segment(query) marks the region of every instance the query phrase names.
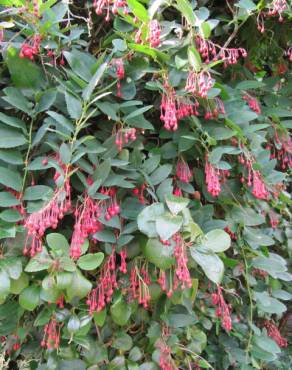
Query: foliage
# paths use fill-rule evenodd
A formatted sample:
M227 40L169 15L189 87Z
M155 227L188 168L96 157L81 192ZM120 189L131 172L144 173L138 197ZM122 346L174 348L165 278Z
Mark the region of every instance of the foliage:
M291 8L286 0L242 0L233 2L173 0L42 1L6 0L0 2L1 82L0 111L0 236L1 240L0 279L0 302L1 368L78 370L117 369L139 370L206 369L288 369L292 366L288 348L292 275L288 272L291 249L289 170L291 166L291 77L288 72L292 57Z

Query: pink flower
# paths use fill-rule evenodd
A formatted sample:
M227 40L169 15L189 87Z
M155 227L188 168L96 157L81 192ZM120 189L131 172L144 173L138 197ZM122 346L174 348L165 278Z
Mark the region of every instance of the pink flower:
M192 176L191 172L188 165L183 159L179 159L177 163L176 171L176 175L179 180L186 183L189 183Z
M269 336L277 343L279 347L287 347L288 345L288 341L284 338L282 336L278 328L272 321L266 320L265 319L264 325L267 330L268 336Z
M256 198L261 199L269 199L269 193L259 171L255 170L252 171L253 175L253 188L252 193Z
M55 229L57 227L59 220L63 218L65 213L68 212L71 206L71 191L69 181L67 179L63 187L56 189L54 194L52 198L48 204L40 210L29 215L24 222L24 227L28 230L26 242L23 253L28 254L29 249L31 258L37 252L41 251L41 237L45 234L46 229L51 228ZM31 236L32 241L30 247L27 244L27 243Z
M60 331L63 324L59 323L57 323L55 318L52 318L49 323L45 325L44 332L44 336L42 341L41 342L41 347L49 349L56 349L59 347L60 341Z
M186 85L185 87L186 91L190 92L202 98L207 98L207 94L210 89L212 88L213 84L213 79L212 79L210 74L208 71L204 71L198 72L190 71L187 78Z
M90 234L94 234L102 229L102 225L99 220L101 216L101 209L97 202L92 199L87 195L86 195L83 201L80 205L76 207L75 212L75 218L76 220L70 246L70 258L78 259L81 255L81 247L85 241L85 240Z
M149 303L151 299L151 296L149 290L149 286L151 283L148 273L148 271L144 268L143 267L139 269L137 265L136 264L132 270L131 269L130 280L130 288L131 298L134 299L138 299L138 303L142 305L146 310L149 306Z
M185 289L186 287L190 288L192 287L192 283L188 267L187 266L188 259L186 249L186 245L185 247L184 241L180 234L175 234L177 235L174 235L173 239L175 243L174 251L174 255L176 259L176 268L175 272L178 279L181 283L182 285L182 289Z
M107 257L106 261L103 266L101 270L99 278L98 277L97 287L90 292L87 298L86 302L89 307L89 314L92 315L95 311L98 312L104 309L105 305L111 301L111 298L114 292L118 287L117 279L116 274L116 256L115 251L113 248L111 255Z
M160 107L161 111L160 119L164 122L164 128L171 131L176 131L178 127L177 113L176 104L176 95L174 89L169 85L167 79L164 83L165 92L163 93Z
M212 61L214 62L220 59L224 61L224 65L226 66L230 64L236 64L241 56L245 58L247 54L246 50L242 48L225 48L218 45L209 40L205 40L205 39L197 35L196 42L197 48L203 59L208 65Z
M219 179L219 175L220 173L218 169L216 169L209 163L208 158L206 158L205 167L205 179L207 187L208 192L213 196L215 197L219 195L221 191L221 187Z
M217 306L216 312L216 316L221 318L222 325L228 333L232 328L232 324L231 320L230 307L225 301L222 293L222 289L218 284L217 289L217 293L213 293L212 296L212 300L214 305Z
M161 44L160 43L161 28L158 21L156 20L151 20L149 26L149 36L150 46L153 48L157 47Z

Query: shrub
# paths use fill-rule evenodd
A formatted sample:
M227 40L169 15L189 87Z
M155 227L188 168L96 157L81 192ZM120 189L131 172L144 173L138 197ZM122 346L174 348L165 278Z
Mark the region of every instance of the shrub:
M287 0L222 2L217 1L157 0L34 1L6 0L1 5L0 33L2 57L1 69L0 156L0 235L2 240L0 266L0 303L1 367L6 369L142 369L287 369L291 367L288 347L291 289L291 275L288 270L291 251L289 176L291 164L291 77L288 73L291 53L291 10Z

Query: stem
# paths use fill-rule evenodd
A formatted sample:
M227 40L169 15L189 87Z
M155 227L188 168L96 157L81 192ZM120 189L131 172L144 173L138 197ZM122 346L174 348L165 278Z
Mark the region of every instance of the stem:
M34 121L32 117L31 120L28 136L28 148L25 159L24 164L25 164L23 180L22 184L22 188L21 193L23 193L27 177L28 173L28 161L31 149L32 143L32 135L33 125Z
M252 298L252 294L249 283L248 276L248 265L244 248L241 237L239 237L238 241L240 242L238 243L241 249L243 258L244 259L245 271L244 275L245 277L249 300L250 306L249 318L250 322L250 327L253 322L253 311L254 307ZM246 355L247 357L251 346L252 334L252 327L249 332L248 342L246 348Z

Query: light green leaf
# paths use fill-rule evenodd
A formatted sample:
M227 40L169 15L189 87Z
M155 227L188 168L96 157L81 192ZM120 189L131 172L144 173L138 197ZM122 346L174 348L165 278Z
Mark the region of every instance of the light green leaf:
M189 202L189 199L181 197L174 196L173 194L170 194L165 196L166 203L170 211L175 215L176 215L179 213L188 206Z
M166 240L170 239L175 233L179 231L181 227L183 222L183 218L181 216L171 215L173 214L167 212L161 215L156 218L156 230L161 239L165 241Z
M93 270L100 266L103 261L104 257L104 254L101 252L97 252L99 253L93 253L95 254L89 253L80 257L77 264L83 270Z

